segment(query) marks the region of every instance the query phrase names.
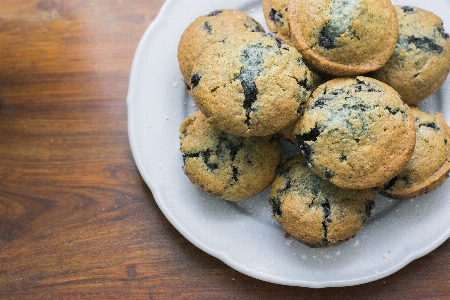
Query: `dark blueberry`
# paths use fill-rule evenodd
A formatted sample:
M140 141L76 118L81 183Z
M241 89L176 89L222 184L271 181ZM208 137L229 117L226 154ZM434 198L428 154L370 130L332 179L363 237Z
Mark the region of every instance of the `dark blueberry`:
M218 169L218 165L215 163L211 163L210 160L211 155L212 151L209 149L206 150L198 153L194 153L184 154L183 157L184 163L186 162L187 158L202 158L203 162L208 169L212 172L213 172Z
M355 104L351 105L345 104L344 103L343 108L352 110L356 111L363 112L367 111L371 109L371 106L367 104L366 104L358 103L360 104Z
M397 114L400 110L399 108L395 108L389 107L387 105L386 110L387 110L393 115Z
M441 23L441 26L439 26L437 27L437 31L440 33L443 38L447 40L448 38L449 40L449 34L445 32L443 27Z
M358 84L353 86L355 87L355 88L357 92L361 92L363 89L363 84Z
M278 48L282 48L283 42L280 38L275 37L275 39L277 43Z
M282 12L276 10L272 8L270 12L269 11L269 16L268 16L270 20L271 20L279 26L282 27L284 26L284 21Z
M343 162L347 161L347 157L344 155L339 158L340 162Z
M324 105L325 107L326 102L334 99L334 97L321 97L314 101L310 108L312 109L317 108L323 108Z
M199 73L196 73L191 76L191 87L193 88L197 87L202 77Z
M378 91L374 88L376 87L373 87L373 86L369 84L368 87L367 91L369 92L373 92Z
M335 47L334 44L333 40L332 40L328 37L323 34L325 33L320 32L319 35L319 45L323 47L324 48L329 50L334 48Z
M362 80L358 78L356 78L357 83L359 84L363 84L366 83Z
M209 17L216 16L222 13L224 11L222 10L217 10L210 12L207 16Z
M281 202L280 198L270 198L269 203L272 208L273 215L276 216L282 216L281 203Z
M364 204L365 204L365 210L363 218L363 223L365 223L368 218L372 215L375 205L375 201L371 200L366 200Z
M308 83L308 82L307 78L301 79L295 78L295 81L296 79L298 85L301 87L307 89L305 90L310 90L311 88L311 87Z
M329 179L335 176L333 172L331 170L327 169L325 171L324 169L323 175L328 179Z
M209 22L205 22L203 25L202 29L208 32L208 34L212 34L212 27L210 23Z
M330 204L327 199L326 202L322 203L322 207L324 215L324 220L322 223L323 228L324 230L324 234L323 241L324 245L327 245L328 243L328 236L327 238L328 232L328 226L327 224L331 222L331 209Z
M327 222L331 222L331 209L330 204L327 199L325 202L321 204L321 205L323 209L324 214L324 218Z
M439 131L440 129L437 125L437 124L433 122L429 122L431 123L421 124L420 123L419 127L428 127L434 129L435 131Z
M445 175L447 178L450 177L450 171L448 171Z
M431 39L427 37L421 37L409 36L408 39L408 43L413 44L418 48L423 51L426 52L430 52L435 54L439 54L443 52L443 47L437 44Z
M379 92L381 91L374 86L369 83L366 83L362 81L358 80L358 84L352 86L354 87L356 92Z
M402 8L405 13L410 14L416 13L416 11L414 7L408 6L403 6Z
M386 190L392 190L396 183L398 179L398 176L397 176L393 178L383 186L383 189Z
M289 177L284 177L286 181L285 180L285 184L281 189L277 190L277 192L278 194L286 192L286 191L292 187L291 180Z
M185 166L186 164L186 160L189 158L197 158L201 155L198 153L191 154L185 153L183 155L183 162Z
M221 160L224 159L227 154L229 155L231 161L235 161L234 160L238 152L242 149L243 145L243 138L241 137L236 136L232 136L226 133L222 133L219 137L218 141L217 150L216 150L218 158Z
M201 155L203 159L204 164L205 164L210 171L214 171L218 169L218 165L216 163L212 163L210 162L210 158L212 153L211 153L212 151L208 149L200 154L203 154Z
M322 29L319 33L318 37L319 45L324 48L328 50L330 50L336 47L335 43L335 39L341 35L340 33L336 31L333 27L328 25L328 22Z
M232 182L236 183L237 181L238 183L238 177L240 172L239 171L237 167L235 166L232 167L233 173L232 178Z
M344 92L345 91L341 88L337 89L335 89L330 93L333 95L338 95Z
M241 55L240 60L243 65L241 69L240 73L237 78L240 80L242 87L244 91L244 99L243 106L245 110L247 118L246 123L248 125L250 125L250 114L253 109L253 103L257 101L257 96L259 92L255 82L256 77L258 76L261 70L261 66L263 63L263 56L265 52L261 45L255 45L247 47L243 50ZM271 36L268 34L262 34L266 36Z
M245 99L243 105L243 106L246 111L247 119L246 123L249 125L249 117L251 110L252 112L252 107L253 103L257 101L257 96L259 92L256 86L256 82L251 82L247 83L243 81L241 81L244 92Z
M309 159L312 152L311 146L306 142L311 141L316 141L318 136L320 135L320 132L317 126L317 125L309 132L301 135L299 134L295 135L298 147L299 147L301 152Z
M283 177L287 180L289 179L289 174L294 165L290 165L290 166L280 171L279 175Z
M319 136L321 132L320 131L317 125L315 127L310 130L311 131L302 135L299 135L297 139L301 138L299 139L306 141L316 141L318 136Z

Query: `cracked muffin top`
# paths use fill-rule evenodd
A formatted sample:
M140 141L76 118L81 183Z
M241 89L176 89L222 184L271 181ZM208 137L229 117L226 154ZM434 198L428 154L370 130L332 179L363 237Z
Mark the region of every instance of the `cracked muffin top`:
M450 166L450 147L449 143L450 135L450 130L445 120L443 115L439 113L431 114L422 111L417 107L412 107L411 111L414 117L416 129L416 143L414 152L410 160L401 172L381 187L379 192L388 197L399 199L404 199L413 197L433 191L444 183L449 176Z
M275 219L279 222L285 231L301 242L311 247L320 247L336 245L347 240L356 234L371 215L375 205L375 195L373 189L354 190L340 188L316 176L308 167L305 158L300 154L290 159L276 177L270 189L270 198L269 202Z
M388 62L380 69L374 72L371 76L386 83L395 89L400 95L403 101L410 105L416 104L433 94L444 82L450 70L450 35L444 31L442 19L431 12L416 7L408 6L395 6L398 18L399 28L399 37L393 54Z
M191 73L193 67L199 56L208 46L240 31L259 32L264 32L264 28L249 15L243 11L231 9L223 9L213 11L206 15L201 16L194 20L184 31L180 39L178 47L178 59L180 70L187 85L189 85Z
M414 119L408 106L402 101L395 90L380 81L370 78L361 76L356 78L339 78L331 80L318 87L305 105L304 113L300 118L294 129L294 134L301 151L306 157L309 165L313 171L319 176L342 188L361 189L373 187L383 184L399 173L409 160L413 152L415 144L415 130Z
M201 112L197 111L183 121L180 127L180 149L183 155L183 170L193 184L208 194L232 201L245 199L256 195L265 189L273 180L276 174L276 169L279 165L281 158L281 147L279 139L275 136L259 137L244 137L228 134L211 126Z
M305 64L299 52L271 34L261 33L241 33L229 38L210 47L202 53L193 69L191 77L191 88L190 92L197 106L206 116L211 124L228 133L243 136L261 136L275 134L298 118L302 105L309 97L314 84L311 72Z
M392 54L397 40L398 26L395 9L390 0L291 0L288 5L288 18L292 40L296 43L297 47L304 57L312 66L320 71L339 76L346 75L357 75L378 69L386 63Z

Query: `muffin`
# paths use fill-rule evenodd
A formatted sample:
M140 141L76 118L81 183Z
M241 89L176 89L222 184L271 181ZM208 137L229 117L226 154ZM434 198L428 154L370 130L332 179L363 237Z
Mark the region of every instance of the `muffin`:
M270 190L270 205L272 209L274 218L278 221L285 231L299 241L311 247L320 247L336 245L354 237L371 215L375 205L375 195L372 189L355 190L339 188L325 180L321 179L311 172L304 157L298 154L289 160L275 179Z
M245 136L261 136L274 134L293 122L298 118L302 105L310 95L313 87L313 79L310 71L303 61L299 52L271 34L261 33L240 33L208 48L202 53L193 69L191 80L191 94L194 101L199 108L206 116L211 124L223 131L236 135Z
M450 41L449 34L444 31L442 19L431 12L416 7L408 6L395 6L398 18L399 26L399 35L394 52L389 61L380 69L374 72L371 76L386 83L395 89L400 95L403 101L410 105L416 104L430 96L437 91L446 79L450 69Z
M313 68L326 73L340 76L357 75L378 69L386 63L392 54L397 41L398 31L398 25L394 5L388 0L290 0L288 6L288 17L291 37L306 60Z
M430 192L442 185L449 176L450 166L450 147L449 143L450 137L450 130L442 114L439 113L431 114L421 111L418 107L412 107L411 110L415 120L416 134L416 143L414 152L410 160L401 172L392 179L382 186L379 192L384 195L391 198L402 199L410 198Z
M281 148L280 141L275 136L259 137L243 137L231 135L217 129L209 124L206 117L198 110L192 115L185 119L180 126L180 148L184 161L183 170L193 184L208 194L228 200L233 201L246 199L256 195L270 185L274 178L281 159Z
M401 171L412 155L415 144L415 130L414 119L408 106L400 98L397 92L382 82L371 78L359 76L355 78L339 78L331 80L318 87L307 102L302 116L294 129L294 135L302 153L306 156L309 166L319 176L342 188L357 189L363 189L377 186L386 182L391 179Z

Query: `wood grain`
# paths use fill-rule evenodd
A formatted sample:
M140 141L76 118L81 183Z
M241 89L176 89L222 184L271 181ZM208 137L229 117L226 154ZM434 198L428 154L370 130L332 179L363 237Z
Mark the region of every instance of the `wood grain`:
M244 275L198 249L179 234L160 212L150 191L138 173L131 154L127 133L126 95L132 59L141 36L157 15L164 0L95 0L1 0L0 5L0 150L0 299L7 299L309 299L448 299L450 292L450 241L446 242L428 255L413 262L393 275L368 284L343 288L311 289L270 284Z

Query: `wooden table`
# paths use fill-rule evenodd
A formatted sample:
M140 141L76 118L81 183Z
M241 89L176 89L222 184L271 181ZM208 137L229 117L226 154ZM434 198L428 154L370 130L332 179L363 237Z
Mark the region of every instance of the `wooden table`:
M391 276L363 285L341 288L313 289L275 285L251 278L236 271L192 245L168 222L157 206L151 192L138 173L130 149L127 133L127 116L126 99L130 69L134 53L142 34L155 18L164 0L1 0L0 5L0 95L2 102L0 109L0 299L295 299L442 299L450 297L450 240L428 255L415 261Z

